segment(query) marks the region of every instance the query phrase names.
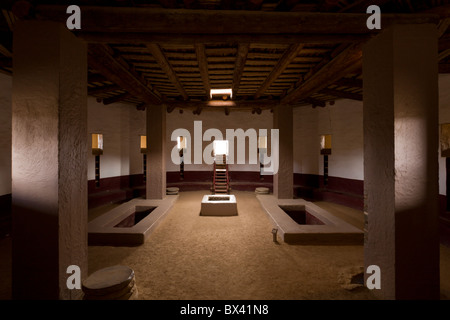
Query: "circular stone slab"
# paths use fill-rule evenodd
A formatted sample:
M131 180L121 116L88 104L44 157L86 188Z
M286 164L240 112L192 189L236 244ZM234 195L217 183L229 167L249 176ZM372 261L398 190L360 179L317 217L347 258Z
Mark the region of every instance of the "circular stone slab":
M120 290L128 286L134 278L134 272L131 268L124 266L118 265L116 266L108 267L97 271L92 274L86 279L82 282L82 288L84 293L90 295L104 295L112 293Z
M268 194L269 192L269 188L265 187L257 187L255 190L256 193L261 194Z
M170 195L174 195L178 194L179 190L179 188L177 187L169 187L167 188L166 189L166 194Z

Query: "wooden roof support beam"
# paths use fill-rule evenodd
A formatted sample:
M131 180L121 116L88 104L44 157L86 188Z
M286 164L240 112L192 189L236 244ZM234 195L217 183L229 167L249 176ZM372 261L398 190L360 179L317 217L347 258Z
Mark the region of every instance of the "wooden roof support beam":
M160 67L166 74L171 82L182 96L184 100L188 100L188 95L184 89L172 67L158 44L148 44L146 45L148 49L155 59Z
M231 10L235 8L236 4L236 0L221 0L220 3L220 9L225 10Z
M310 34L300 33L272 34L268 33L260 34L247 34L243 33L237 34L191 34L169 33L163 34L136 32L137 33L89 32L82 31L74 32L77 36L90 43L111 44L117 43L120 44L126 43L135 44L149 43L191 45L195 43L240 43L285 44L299 43L318 44L341 43L352 43L365 42L372 36L368 34Z
M92 88L88 88L88 95L95 95L107 93L121 89L119 86L115 85L106 85L104 86Z
M337 90L325 88L325 89L320 90L320 93L323 94L334 96L340 98L350 99L355 100L362 101L363 99L363 95L359 93L355 93Z
M108 98L104 98L103 100L103 104L106 105L107 105L125 100L126 99L133 97L130 93L127 92L125 93L113 96Z
M108 46L95 44L97 45L89 45L89 65L104 75L107 79L121 87L132 95L138 98L148 104L161 104L161 98L149 87L147 85L131 68L126 66L115 58L112 51Z
M240 45L239 43L237 54L233 77L232 91L235 96L237 95L240 82L245 65L249 49L249 44L247 43L241 43Z
M211 89L210 85L208 69L208 65L206 55L205 49L205 45L197 43L196 45L195 43L195 49L197 57L199 67L202 80L205 91L208 98L210 97L210 89Z
M88 83L91 83L96 82L101 83L107 81L109 81L105 76L101 74L96 73L94 74L89 74L88 77Z
M158 1L162 6L164 8L168 8L172 9L176 7L176 0L158 0Z
M221 100L212 100L208 101L166 101L167 108L181 108L198 109L198 108L206 110L209 109L220 109L239 110L250 110L258 108L269 109L275 107L280 104L279 100L266 100L262 101L248 100L236 100L238 101L229 100L225 101Z
M444 59L450 55L450 49L447 49L441 52L439 52L438 57L438 61L440 61Z
M313 108L320 107L324 107L326 106L326 102L321 100L316 99L309 97L304 99L305 102L312 105Z
M450 63L442 63L438 65L439 73L443 74L450 73Z
M292 61L296 57L297 57L300 52L304 46L303 44L293 44L288 48L273 69L269 75L255 94L253 98L257 99L261 96L284 71Z
M281 103L293 103L308 97L312 94L321 90L327 87L340 79L353 72L362 68L362 44L356 44L349 47L343 51L304 82L285 96L281 101Z
M137 32L157 34L194 34L198 35L207 34L277 34L378 34L380 30L368 30L366 26L367 13L344 14L339 13L301 12L277 12L234 10L192 10L162 9L139 7L117 7L83 6L82 32L106 32L117 33L126 32L133 33ZM382 13L381 18L381 23L384 29L393 24L439 23L439 14L396 14ZM37 5L34 10L37 19L66 22L67 18L66 10L68 6L60 5Z
M342 78L332 84L334 85L350 87L362 88L363 86L363 80L359 79L345 78Z
M358 0L339 10L338 12L366 12L368 6L372 5L376 5L381 6L391 0Z
M12 68L13 64L12 62L12 58L4 57L0 57L0 67L3 68Z

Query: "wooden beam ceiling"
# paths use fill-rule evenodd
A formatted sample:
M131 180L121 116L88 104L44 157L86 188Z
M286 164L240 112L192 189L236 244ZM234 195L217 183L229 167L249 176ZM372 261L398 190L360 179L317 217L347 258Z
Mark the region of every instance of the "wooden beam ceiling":
M122 87L115 85L104 85L106 86L102 86L88 89L88 95L97 95L111 92L122 89L120 88Z
M205 91L206 91L206 96L209 97L210 93L211 86L210 85L208 69L208 63L206 57L205 49L205 45L203 44L196 44L195 47L196 54L200 71L201 76Z
M233 78L232 90L235 96L236 95L237 95L242 75L245 66L245 62L246 62L249 49L249 44L247 43L243 43L238 45L238 50L234 69Z
M319 91L321 92L319 93L341 98L356 100L361 101L363 100L363 95L360 93L354 93L346 91L337 90L333 89L326 88Z
M363 80L361 79L347 78L343 78L336 81L332 84L339 86L351 87L362 88L363 86Z
M339 13L283 12L277 12L232 10L187 10L126 7L103 7L83 6L83 32L136 33L192 35L213 34L217 35L226 34L270 34L274 35L293 34L357 34L378 33L380 30L368 30L366 26L367 13L352 13L344 14ZM394 23L400 24L439 23L439 16L435 14L389 14L385 13L381 17L384 29ZM66 6L44 5L36 5L35 10L35 16L40 19L65 22L67 18Z
M125 100L126 99L134 97L129 93L127 92L122 94L121 94L111 97L103 99L103 104L106 105L107 105Z
M257 108L264 109L270 109L275 107L280 104L278 100L253 101L255 100L240 100L236 101L230 100L226 101L218 100L211 100L209 101L166 101L165 104L168 109L172 110L175 108L184 108L198 110L208 109L212 110L215 109L222 109L227 108L230 110L252 110Z
M304 82L285 96L281 101L283 103L291 103L309 97L310 95L323 89L347 75L362 68L362 45L359 44L350 46L339 54L339 55L325 65Z
M288 48L278 62L274 67L269 75L255 94L253 98L258 99L272 84L284 71L292 61L295 57L296 58L305 45L302 44L293 44Z
M318 107L324 107L326 106L326 102L324 101L309 97L309 98L304 99L305 102L312 105L313 108Z
M161 103L161 97L157 95L139 75L123 62L114 57L114 53L108 46L96 44L91 44L89 47L89 65L94 68L106 77L110 81L120 86L134 96L149 104L157 104Z
M158 44L153 43L146 45L148 49L157 62L160 67L165 73L168 77L170 81L175 87L178 91L184 100L188 100L188 95L179 80L177 76L169 62Z

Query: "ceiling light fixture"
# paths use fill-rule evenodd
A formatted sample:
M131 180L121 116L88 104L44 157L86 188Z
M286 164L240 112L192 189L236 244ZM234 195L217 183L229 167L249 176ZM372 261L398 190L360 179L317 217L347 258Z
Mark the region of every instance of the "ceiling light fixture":
M229 96L230 100L232 97L232 89L210 89L210 96L212 100L213 96L220 95L224 98L224 100Z

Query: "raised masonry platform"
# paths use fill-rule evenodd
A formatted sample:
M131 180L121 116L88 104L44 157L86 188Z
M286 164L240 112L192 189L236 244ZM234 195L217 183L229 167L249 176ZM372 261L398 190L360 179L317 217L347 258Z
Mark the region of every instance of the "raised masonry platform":
M121 205L106 213L100 216L88 223L88 241L89 245L135 246L143 244L145 240L163 219L172 207L179 195L168 195L162 200L134 199ZM142 213L147 214L142 217Z
M274 225L278 229L278 233L285 243L300 244L334 244L338 245L347 244L364 244L364 232L330 213L311 202L300 199L278 199L272 195L256 195L257 198ZM321 222L321 224L314 223L308 224L300 224L293 220L282 208L287 208L303 210L314 220Z
M202 200L201 207L201 211L200 216L233 216L238 215L236 199L235 195L224 194L226 195L204 195Z

